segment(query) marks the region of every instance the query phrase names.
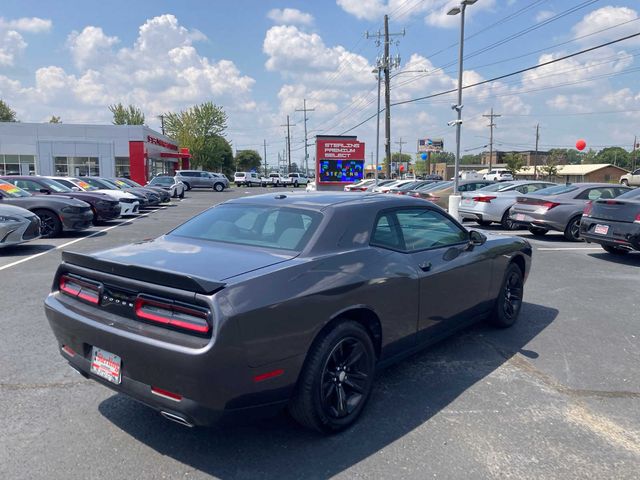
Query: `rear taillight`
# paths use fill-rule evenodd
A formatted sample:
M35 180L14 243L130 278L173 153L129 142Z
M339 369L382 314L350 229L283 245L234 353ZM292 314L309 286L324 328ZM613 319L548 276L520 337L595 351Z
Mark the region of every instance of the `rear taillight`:
M634 223L640 223L640 213L638 213L635 218Z
M494 196L476 196L478 197L473 197L473 200L477 202L485 203L489 203L494 199L498 197Z
M555 202L545 201L547 202L543 202L541 206L546 209L549 210L561 204Z
M100 296L100 287L98 284L94 284L90 282L66 275L62 275L59 280L59 290L66 295L77 298L92 304L98 304Z
M589 217L592 211L593 207L593 205L592 201L588 201L585 206L582 215L585 217Z
M427 200L433 202L439 201L441 197L437 196L430 195L424 198Z
M210 331L209 318L209 311L196 307L188 306L176 303L170 300L153 299L141 296L136 299L134 310L137 317L152 322L179 329L193 332L201 334L206 334Z

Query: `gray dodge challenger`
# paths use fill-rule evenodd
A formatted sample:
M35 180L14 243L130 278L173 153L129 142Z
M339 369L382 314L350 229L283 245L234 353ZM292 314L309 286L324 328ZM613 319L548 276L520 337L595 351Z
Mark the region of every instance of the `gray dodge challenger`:
M488 236L465 228L437 206L417 199L390 194L319 193L271 194L230 200L206 211L159 238L88 255L66 252L55 276L53 290L45 302L45 311L64 358L81 374L158 410L164 417L187 426L207 425L224 417L262 415L287 407L297 422L323 432L336 432L354 423L370 396L375 371L439 340L476 321L487 320L498 327L509 327L516 321L522 305L523 289L531 264L531 245L520 237Z

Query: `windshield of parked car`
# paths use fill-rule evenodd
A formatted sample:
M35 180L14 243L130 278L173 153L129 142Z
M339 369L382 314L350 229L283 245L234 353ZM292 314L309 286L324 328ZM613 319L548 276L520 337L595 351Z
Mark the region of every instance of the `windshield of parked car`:
M130 179L126 178L119 178L117 179L125 183L131 187L143 187L140 184Z
M78 185L87 190L87 186L94 187L91 189L103 189L118 190L118 187L105 181L102 179L91 178L87 177L83 177L83 178L77 181Z
M514 185L513 183L507 182L500 182L502 183L498 183L490 184L477 190L477 191L490 192L495 192L505 190Z
M5 196L13 198L27 197L31 197L31 194L21 189L10 183L0 180L0 192Z
M431 183L433 184L428 184L416 190L417 191L423 192L434 189L445 189L453 186L453 182L451 181L440 181L442 182Z
M154 177L149 183L149 185L173 185L174 181L173 177Z
M541 195L548 196L562 194L570 192L578 189L578 187L569 185L560 185L553 187L545 188L535 192L535 195Z
M70 188L54 180L44 178L40 178L39 181L52 191L58 193L67 193L74 192Z
M621 195L616 198L618 199L640 199L640 188L637 188L632 190L628 191Z
M225 204L208 210L185 223L171 232L169 236L178 236L239 245L254 246L294 251L302 250L317 227L322 217L320 213L307 210L268 206Z

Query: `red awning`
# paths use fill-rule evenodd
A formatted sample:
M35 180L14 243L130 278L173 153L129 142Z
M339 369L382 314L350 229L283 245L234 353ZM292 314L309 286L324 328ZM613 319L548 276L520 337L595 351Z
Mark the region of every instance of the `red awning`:
M179 158L183 159L187 158L191 158L191 157L190 153L166 153L162 152L164 153L160 153L160 156L164 158Z

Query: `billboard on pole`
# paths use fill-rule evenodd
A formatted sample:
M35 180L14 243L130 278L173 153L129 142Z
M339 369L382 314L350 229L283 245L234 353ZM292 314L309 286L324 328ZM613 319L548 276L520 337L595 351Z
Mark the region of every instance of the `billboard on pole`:
M443 138L424 138L418 140L418 153L427 152L441 152L443 149Z
M331 184L338 185L358 182L364 178L365 146L364 142L360 142L354 137L342 138L338 137L322 138L318 136L316 141L317 175L317 184Z

